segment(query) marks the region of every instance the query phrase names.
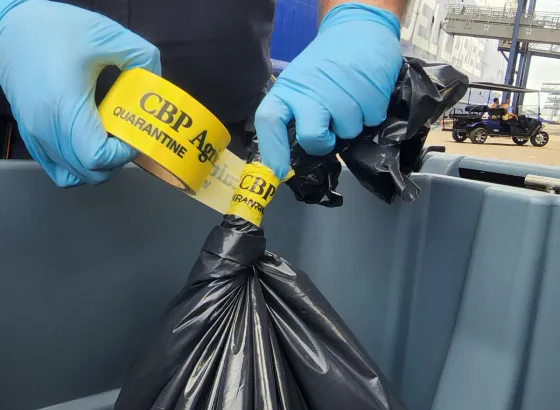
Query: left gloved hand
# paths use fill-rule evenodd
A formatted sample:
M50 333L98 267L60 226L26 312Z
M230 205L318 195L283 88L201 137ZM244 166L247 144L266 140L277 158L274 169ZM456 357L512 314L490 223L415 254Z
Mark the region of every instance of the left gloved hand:
M161 74L160 51L153 45L109 18L71 5L53 1L39 0L0 0L0 84L10 104L21 135L30 154L42 166L53 181L60 187L69 187L85 184L99 184L109 179L115 171L138 155L132 148L116 138L107 135L95 104L94 95L97 79L103 68L108 65L115 65L124 70L140 67Z
M391 93L394 89L402 63L402 56L399 43L400 23L395 15L385 10L357 3L345 3L334 8L324 17L315 40L284 70L257 110L255 118L255 126L259 141L259 147L264 165L272 169L279 178L283 179L289 169L290 153L286 126L292 119L296 119L296 134L298 142L306 152L312 155L325 155L334 148L336 137L351 139L359 135L364 126L376 126L385 120Z

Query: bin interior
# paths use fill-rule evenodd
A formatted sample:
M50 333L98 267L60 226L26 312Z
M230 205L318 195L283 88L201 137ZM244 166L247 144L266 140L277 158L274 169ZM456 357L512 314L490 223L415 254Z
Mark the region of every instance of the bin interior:
M341 177L340 189L345 201L343 208L329 209L296 203L289 189L282 189L265 214L264 225L270 249L307 272L389 378L409 410L458 410L557 409L556 388L560 383L560 356L555 353L560 344L559 295L560 199L555 195L434 174L419 174L412 176L424 192L414 204L395 203L390 207L366 192L346 170ZM210 228L221 221L221 216L133 166L126 167L115 179L101 186L66 190L56 188L37 165L30 162L0 161L0 190L4 195L0 212L0 326L2 330L0 354L0 394L3 410L109 410L138 348L160 318L168 301L180 290Z

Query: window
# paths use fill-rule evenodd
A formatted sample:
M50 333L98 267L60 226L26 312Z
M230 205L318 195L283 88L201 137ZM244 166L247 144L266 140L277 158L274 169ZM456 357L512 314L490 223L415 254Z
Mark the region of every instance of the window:
M482 71L482 67L484 58L484 47L482 46L478 51L478 55L476 67L477 70Z
M434 17L432 17L433 24L432 29L432 44L437 45L439 44L441 28L439 22L438 24L439 10L440 5L436 3L436 8L434 13Z
M447 38L445 46L445 50L447 53L451 53L453 48L454 37L452 36L447 36Z
M422 7L421 14L427 21L420 20L418 23L417 35L422 38L426 40L430 40L432 31L431 26L432 28L432 23L433 11L428 5L424 4Z
M439 27L435 27L435 25L432 29L432 41L431 39L432 44L437 45L438 45L441 31Z
M417 32L418 36L424 39L428 39L428 30L424 27L420 25L419 24Z
M432 10L428 5L424 4L423 7L422 11L422 15L429 21L431 21L433 14L432 15Z
M417 0L410 0L404 18L403 27L409 27L411 23L414 12L414 10L415 4Z

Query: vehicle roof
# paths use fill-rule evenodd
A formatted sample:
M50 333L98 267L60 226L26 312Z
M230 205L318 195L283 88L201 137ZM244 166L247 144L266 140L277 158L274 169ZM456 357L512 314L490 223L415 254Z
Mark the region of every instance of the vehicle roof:
M486 82L473 82L469 84L470 88L489 90L501 91L517 93L530 93L539 92L539 90L529 89L524 88L512 85L508 85L496 83Z

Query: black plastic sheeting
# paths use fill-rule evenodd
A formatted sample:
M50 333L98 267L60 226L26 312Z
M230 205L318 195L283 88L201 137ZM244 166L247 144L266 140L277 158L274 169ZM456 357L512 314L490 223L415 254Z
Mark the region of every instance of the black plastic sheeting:
M282 259L265 250L266 242L262 230L238 217L226 216L221 226L214 228L208 237L190 275L186 286L170 305L165 318L138 357L118 398L115 410L257 409L300 410L306 409L327 410L398 410L403 409L390 392L384 378L338 315L305 274Z
M404 202L412 202L420 195L420 189L409 177L416 167L422 152L431 124L464 96L468 87L468 78L450 65L438 63L430 63L414 58L405 58L402 67L395 90L391 97L386 120L379 126L365 129L357 138L350 140L338 139L336 147L329 155L322 157L314 157L306 154L297 143L295 136L295 123L290 124L289 133L292 149L292 167L296 174L288 183L298 200L313 204L318 204L329 207L341 206L343 202L342 196L335 192L342 167L336 155L338 154L348 168L364 187L381 199L390 203L399 195Z

